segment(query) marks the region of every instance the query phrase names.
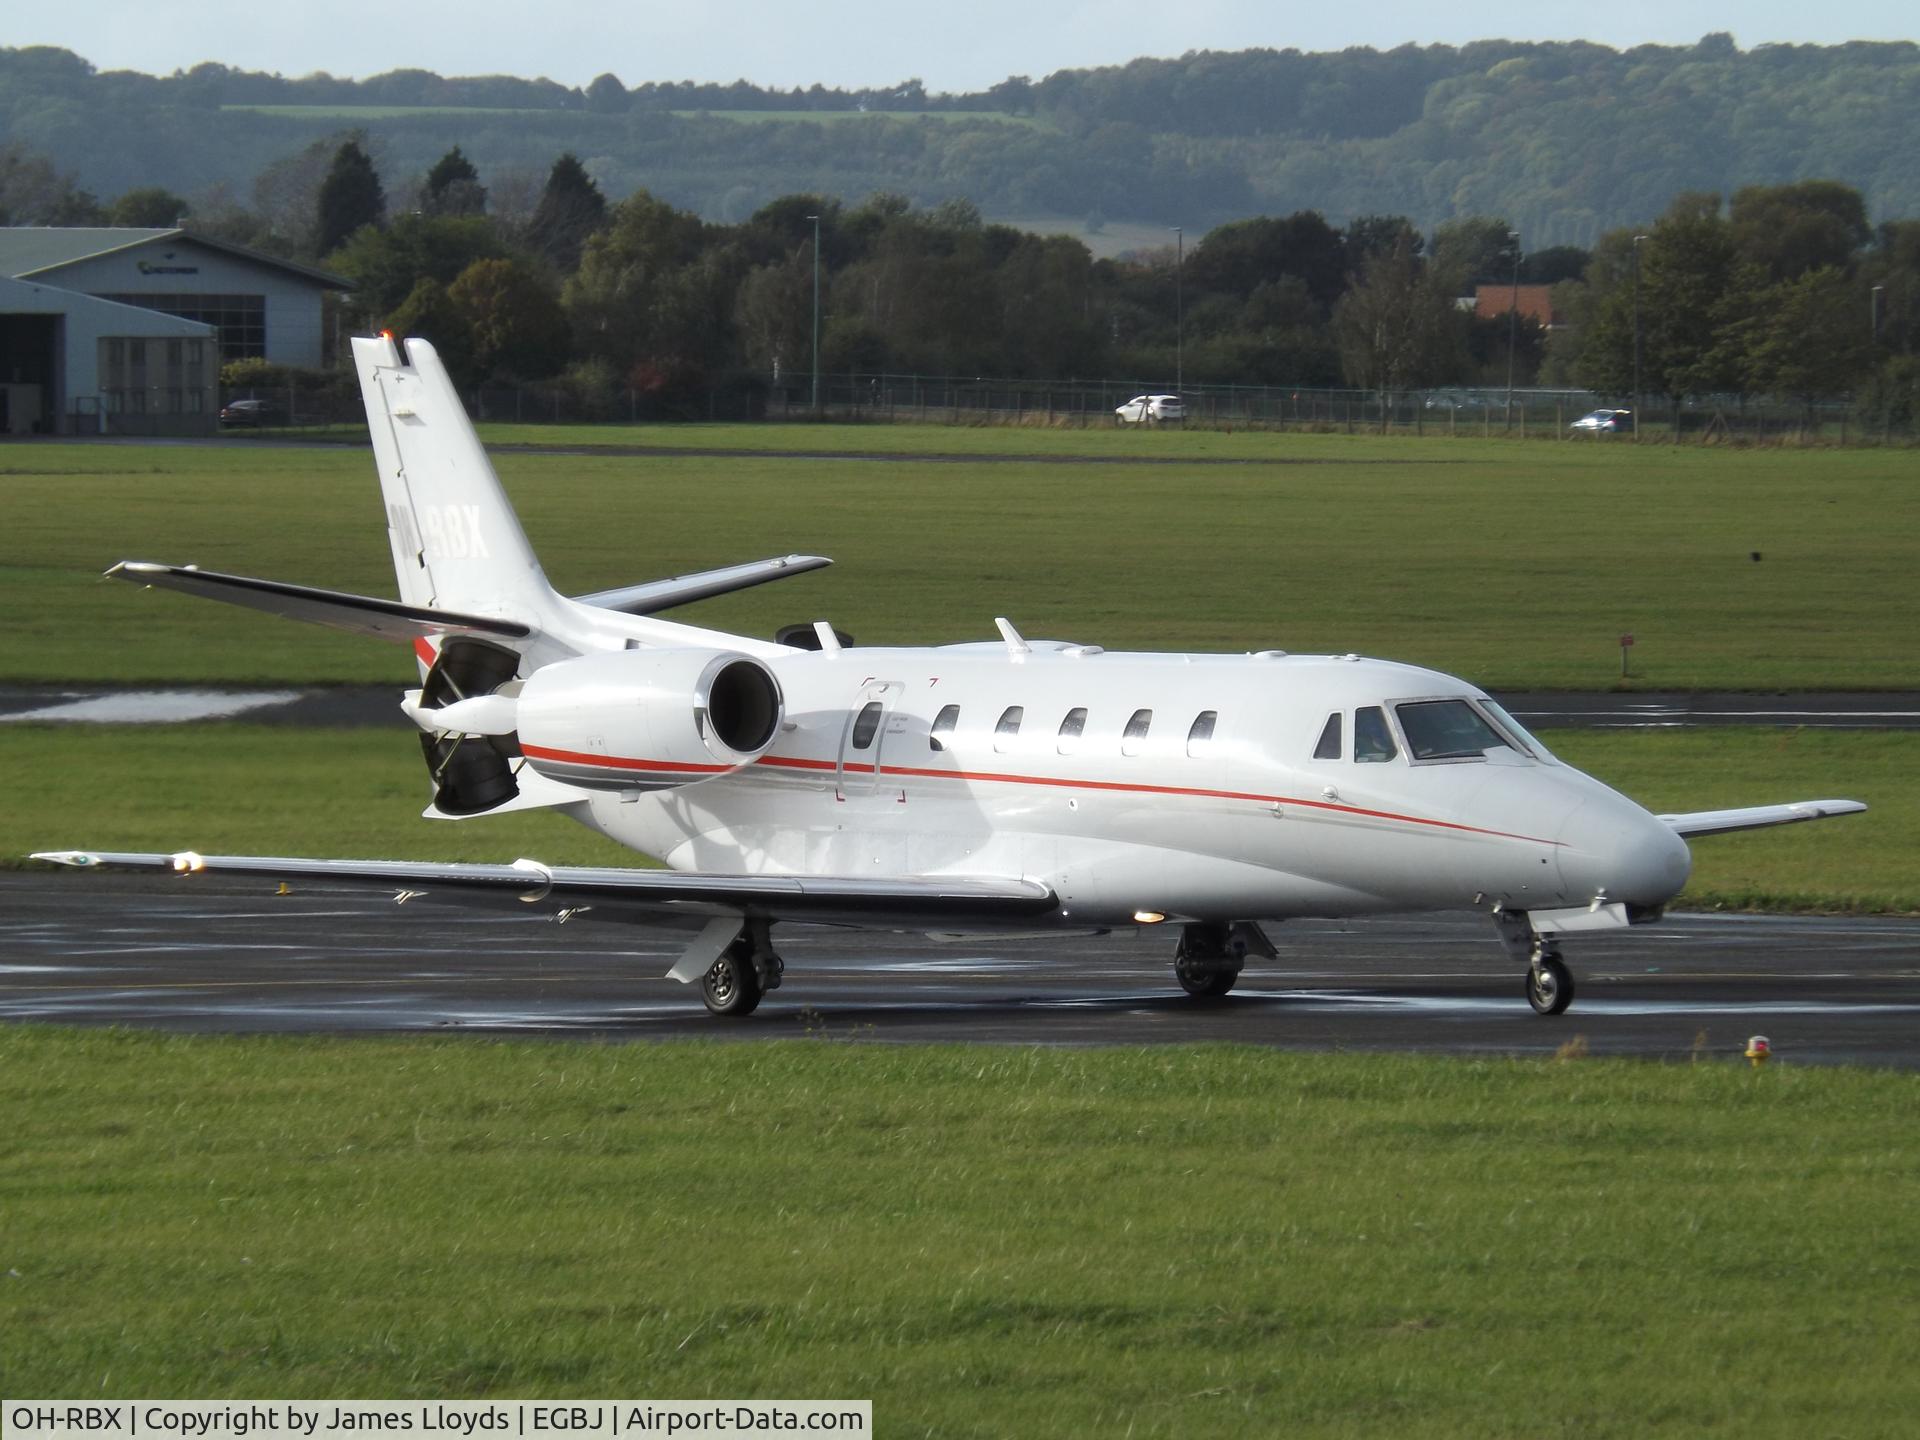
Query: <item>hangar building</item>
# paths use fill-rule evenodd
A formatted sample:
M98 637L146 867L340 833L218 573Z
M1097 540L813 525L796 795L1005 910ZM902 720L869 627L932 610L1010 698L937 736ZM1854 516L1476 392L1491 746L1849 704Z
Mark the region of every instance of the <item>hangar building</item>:
M214 429L219 366L226 361L253 358L315 369L323 363L322 295L352 287L343 277L176 228L0 227L0 383L6 387L9 417L0 433L202 433Z

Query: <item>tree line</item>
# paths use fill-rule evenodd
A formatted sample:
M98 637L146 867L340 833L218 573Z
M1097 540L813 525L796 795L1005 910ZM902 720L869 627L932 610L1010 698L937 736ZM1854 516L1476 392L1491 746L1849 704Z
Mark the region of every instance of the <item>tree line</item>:
M393 198L361 136L307 151L300 186L284 173L260 192L278 197L272 214L230 208L205 219L187 213L188 228L317 263L352 280L344 323L432 338L462 386L559 380L583 399L644 395L651 413L694 413L716 386L795 385L813 369L815 264L821 293L819 365L826 371L1066 381L1129 377L1170 389L1174 381L1402 390L1447 386L1576 385L1616 399L1770 395L1806 401L1865 394L1905 423L1920 374L1920 220L1873 223L1858 189L1821 180L1677 196L1650 222L1606 233L1596 246L1526 249L1505 216L1465 216L1424 232L1404 215L1366 215L1339 227L1314 210L1230 220L1195 239L1099 260L1077 239L989 223L965 200L925 208L886 191L853 205L819 194L784 195L736 224L713 223L643 190L611 204L577 156L559 156L537 193L503 207L478 167L455 145ZM190 205L164 189L143 186L101 206L40 158L0 149L0 204L29 191L83 223L172 224ZM1498 313L1510 284L1550 285L1561 326L1477 313L1461 300L1490 285Z
M556 152L590 156L593 176L612 199L640 188L711 220L736 223L793 190L855 198L884 189L926 209L961 194L994 216L1137 218L1202 230L1242 215L1317 210L1340 223L1371 213L1405 214L1424 230L1457 216L1502 214L1539 244L1597 245L1605 231L1659 213L1675 194L1838 175L1859 188L1874 215L1920 214L1920 47L1908 42L1741 48L1719 33L1686 47L1490 41L1318 54L1272 49L1208 52L1006 80L975 93L931 94L917 78L874 87L781 89L747 83L625 82L609 71L582 88L514 77L449 77L408 69L362 79L261 74L209 62L168 76L98 71L80 56L43 46L0 50L0 131L102 194L155 182L194 198L278 161L350 122L362 125L381 162L398 173L419 173L456 142L504 188L512 171L530 191ZM317 106L319 114L262 113L260 107Z

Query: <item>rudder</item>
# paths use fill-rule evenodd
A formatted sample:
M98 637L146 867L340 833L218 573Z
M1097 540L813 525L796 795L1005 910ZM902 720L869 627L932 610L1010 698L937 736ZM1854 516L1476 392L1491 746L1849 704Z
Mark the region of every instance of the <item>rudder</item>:
M556 599L439 357L429 342L384 335L351 341L382 491L392 556L402 599L408 603L539 623L553 614Z

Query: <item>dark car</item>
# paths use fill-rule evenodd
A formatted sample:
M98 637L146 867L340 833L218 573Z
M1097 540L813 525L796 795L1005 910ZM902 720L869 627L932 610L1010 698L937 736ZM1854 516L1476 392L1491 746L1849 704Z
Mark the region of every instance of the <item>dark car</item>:
M287 424L285 410L274 401L262 399L238 399L220 408L218 419L221 426L246 427L258 427Z

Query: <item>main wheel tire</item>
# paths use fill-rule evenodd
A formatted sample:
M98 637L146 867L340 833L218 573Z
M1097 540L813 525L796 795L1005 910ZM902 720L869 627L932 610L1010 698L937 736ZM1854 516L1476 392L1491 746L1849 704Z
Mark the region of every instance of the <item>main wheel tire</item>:
M704 975L701 982L704 1002L712 1014L727 1017L743 1017L752 1013L762 999L763 991L751 957L729 947Z
M1227 967L1214 963L1194 962L1182 954L1176 956L1174 969L1177 981L1187 994L1198 999L1216 999L1224 997L1231 991L1239 976L1239 967Z
M1574 995L1574 983L1570 972L1561 960L1550 957L1541 960L1530 967L1526 978L1525 989L1529 1004L1536 1013L1545 1016L1562 1014L1571 1003Z

